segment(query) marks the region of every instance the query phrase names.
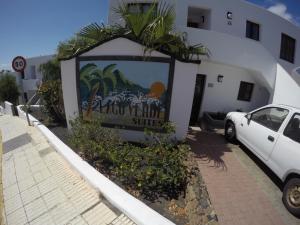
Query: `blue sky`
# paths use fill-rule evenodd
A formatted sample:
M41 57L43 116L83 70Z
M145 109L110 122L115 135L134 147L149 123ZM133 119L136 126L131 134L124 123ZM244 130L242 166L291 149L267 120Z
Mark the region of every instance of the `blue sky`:
M83 26L92 22L107 23L108 5L108 0L0 0L0 70L4 68L9 70L12 58L18 55L29 57L55 53L56 47L59 42L67 39L80 29ZM300 0L247 0L262 6L296 23L300 24Z

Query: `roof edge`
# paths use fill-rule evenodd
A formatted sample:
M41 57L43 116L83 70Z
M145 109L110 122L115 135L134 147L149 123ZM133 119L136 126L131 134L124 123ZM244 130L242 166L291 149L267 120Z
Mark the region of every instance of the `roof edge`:
M79 56L93 49L106 43L119 38L123 38L139 44L145 47L146 47L142 42L136 39L123 35L119 35L109 38L105 39L98 42L93 45L89 46L89 47L78 52L70 56L66 57L58 58L59 61L65 61L70 60ZM201 60L196 60L190 59L192 60L186 60L178 57L173 54L172 54L167 51L161 49L159 50L154 50L156 51L169 56L179 61L184 63L188 63L201 64Z

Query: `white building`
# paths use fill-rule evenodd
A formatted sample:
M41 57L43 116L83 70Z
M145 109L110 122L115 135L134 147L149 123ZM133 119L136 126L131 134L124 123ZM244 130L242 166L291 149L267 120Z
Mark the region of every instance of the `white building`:
M201 115L203 111L224 112L238 109L248 111L268 103L279 103L292 105L300 107L300 71L293 73L296 68L300 66L300 28L288 21L264 9L243 0L166 0L170 5L174 5L176 16L175 26L178 31L187 33L188 40L191 45L201 43L211 51L211 58L202 58L202 63L198 66L197 79L198 93L194 94L199 101L195 101L193 113ZM110 0L109 25L122 22L113 9L117 7L120 1L116 0ZM121 2L129 3L133 10L137 7L147 8L152 1L138 0L125 0ZM193 87L182 86L183 91Z
M40 65L46 63L54 58L54 55L46 55L44 56L39 56L30 58L26 58L26 67L24 73L24 78L22 82L23 84L24 99L25 99L29 100L35 93L37 89L37 84L42 81L43 75L40 71L39 69ZM13 73L16 77L18 85L20 85L21 81L21 74L17 72Z
M170 61L170 74L168 84L171 90L168 91L166 120L170 120L176 124L176 135L178 139L182 139L186 136L189 124L195 123L203 112L226 112L238 110L248 111L270 103L280 103L300 107L300 72L296 70L300 65L300 49L299 45L300 33L299 27L264 9L240 0L189 0L185 1L177 0L165 0L174 5L176 13L175 29L187 33L188 40L191 45L201 43L211 51L211 57L201 57L201 63L195 61L183 62L173 59L170 55L155 51L148 55L153 58L153 63L159 60ZM112 60L137 61L132 58L139 58L144 57L144 46L126 38L120 37L99 44L61 62L63 94L67 121L79 115L83 115L83 108L87 114L86 106L90 100L84 97L81 80L81 71L87 63L95 64L94 67L101 65L108 60L117 64L119 63ZM142 7L146 10L153 1L137 0L110 0L109 24L123 23L113 9L117 7L120 2L125 2L134 11L136 7ZM141 140L143 135L142 129L138 130L134 127L118 125L114 128L124 128L119 132L130 140ZM148 117L143 114L134 118L130 118L131 122L137 120L148 121ZM110 118L113 118L123 110L119 109L119 113L113 110ZM103 113L103 107L96 108L98 113ZM155 69L147 68L155 75ZM112 110L107 107L105 111ZM132 108L129 115L132 116ZM146 81L150 77L145 77Z

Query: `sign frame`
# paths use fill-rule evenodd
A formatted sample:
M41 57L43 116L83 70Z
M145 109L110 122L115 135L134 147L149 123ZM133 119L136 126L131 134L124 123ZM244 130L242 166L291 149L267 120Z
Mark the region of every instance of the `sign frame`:
M24 72L25 69L27 65L26 60L24 57L20 56L17 56L13 59L12 64L12 68L17 72L22 72L20 73ZM23 64L23 66L19 69L17 68L15 64L17 59L22 60Z
M83 112L81 104L80 81L80 62L89 61L99 61L97 60L106 61L132 61L153 62L158 62L165 63L169 64L168 85L167 90L166 108L164 122L169 122L171 104L171 100L173 88L173 84L175 67L175 58L171 57L155 57L133 56L111 56L82 56L76 57L75 61L76 67L76 84L77 98L79 114L80 117L83 118ZM139 127L135 126L122 125L118 124L106 123L102 123L103 128L104 127L119 129L129 130L136 131L143 131L147 128L147 129L159 132L166 132L162 128Z

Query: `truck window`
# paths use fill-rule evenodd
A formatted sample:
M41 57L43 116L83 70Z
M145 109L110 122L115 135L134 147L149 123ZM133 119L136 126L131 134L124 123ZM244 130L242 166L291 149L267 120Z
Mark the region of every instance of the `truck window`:
M284 132L284 135L289 138L296 142L300 143L300 114L295 114L292 119L291 119Z
M278 131L285 119L289 113L289 111L285 109L281 108L273 107L269 107L271 108L265 108L261 110L257 111L252 114L252 120L276 132Z

